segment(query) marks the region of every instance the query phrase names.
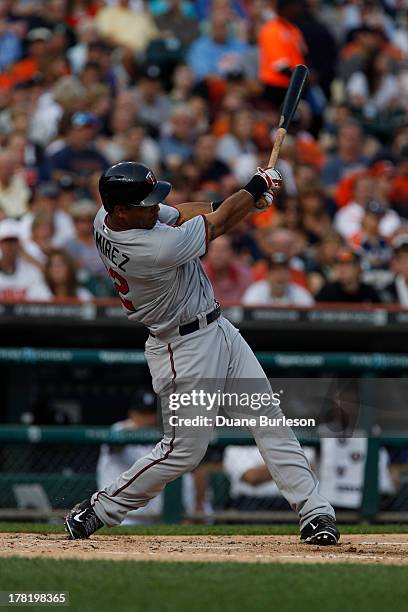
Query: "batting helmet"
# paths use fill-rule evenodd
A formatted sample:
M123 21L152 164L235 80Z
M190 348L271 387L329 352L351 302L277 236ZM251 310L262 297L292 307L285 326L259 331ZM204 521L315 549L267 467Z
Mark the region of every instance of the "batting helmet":
M157 204L165 199L171 189L170 183L163 181L158 181L152 171L145 164L129 161L122 161L108 168L101 176L99 182L99 189L103 205L107 212L112 212L116 204L132 206L149 207Z

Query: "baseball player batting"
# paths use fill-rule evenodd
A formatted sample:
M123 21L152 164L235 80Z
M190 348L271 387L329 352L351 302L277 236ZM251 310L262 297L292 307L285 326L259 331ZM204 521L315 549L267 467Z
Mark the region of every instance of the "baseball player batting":
M239 332L221 313L209 280L199 259L206 254L209 242L232 228L251 212L271 204L274 190L281 188L282 177L274 167L259 168L247 185L220 203L185 203L173 208L162 204L172 187L169 183L157 180L151 170L141 163L120 161L101 175L99 186L103 206L96 215L94 226L95 241L101 257L118 292L125 311L130 320L142 323L150 332L144 349L155 391L161 400L164 436L149 454L138 461L108 486L75 506L65 518L65 527L73 539L86 538L103 526L113 526L121 523L128 511L144 506L162 490L167 483L196 467L203 458L212 434L212 427L202 427L193 435L183 435L184 429L169 425L169 396L175 389L179 393L191 393L199 380L217 380L217 390L232 392L238 382L244 379L256 379L258 389L273 394L268 379L251 349ZM318 482L291 428L282 427L278 435L266 435L258 425L250 430L273 478L285 498L300 517L301 541L312 544L336 544L339 538L334 510L318 490ZM268 413L271 418L283 417L280 408L271 406Z

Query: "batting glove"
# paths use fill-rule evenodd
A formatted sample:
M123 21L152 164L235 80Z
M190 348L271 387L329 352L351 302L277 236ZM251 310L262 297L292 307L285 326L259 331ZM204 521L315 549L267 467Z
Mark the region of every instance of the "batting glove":
M282 175L276 168L272 167L268 167L264 168L258 167L255 176L260 176L265 180L267 187L265 192L271 193L278 190L282 187L283 181Z
M257 171L248 183L242 188L245 190L254 198L255 202L266 192L271 193L281 188L283 181L282 176L279 171L272 167L262 168L258 166Z

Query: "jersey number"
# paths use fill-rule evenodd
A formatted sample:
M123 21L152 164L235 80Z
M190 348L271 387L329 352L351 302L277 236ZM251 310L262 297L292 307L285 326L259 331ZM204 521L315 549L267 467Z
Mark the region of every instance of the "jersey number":
M114 285L119 295L120 300L127 310L132 311L130 312L135 312L135 308L132 302L123 297L129 293L129 287L127 282L125 278L111 268L109 268L109 273L114 281Z

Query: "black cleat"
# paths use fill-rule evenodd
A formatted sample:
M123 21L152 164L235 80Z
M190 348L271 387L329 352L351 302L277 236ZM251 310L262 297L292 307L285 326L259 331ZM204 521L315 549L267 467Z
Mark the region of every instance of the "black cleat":
M64 525L66 530L72 539L83 539L87 538L104 525L95 513L90 499L86 499L73 507L65 518Z
M340 534L336 526L335 520L331 517L327 515L320 515L310 521L301 531L301 542L309 544L325 546L328 545L336 545L340 538Z

